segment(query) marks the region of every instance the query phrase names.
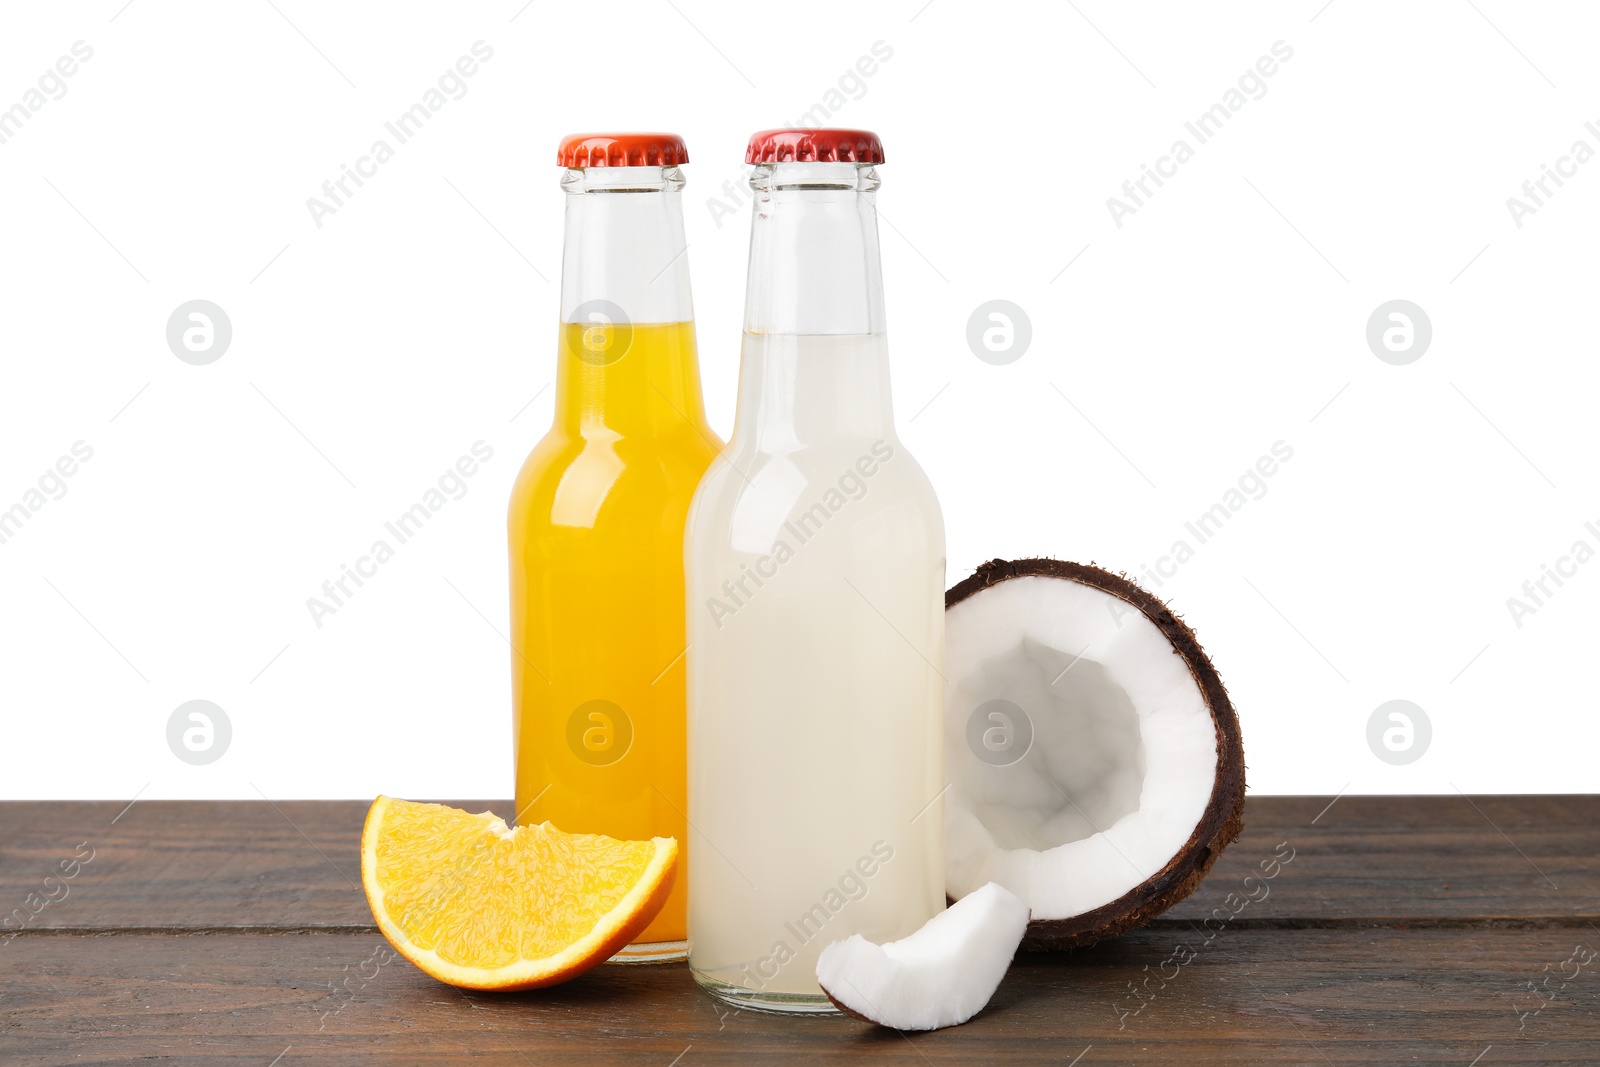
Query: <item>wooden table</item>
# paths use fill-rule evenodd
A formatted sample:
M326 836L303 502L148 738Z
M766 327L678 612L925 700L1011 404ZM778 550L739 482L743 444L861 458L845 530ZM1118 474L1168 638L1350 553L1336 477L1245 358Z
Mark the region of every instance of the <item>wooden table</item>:
M23 931L0 943L0 1064L169 1062L274 1065L330 1062L693 1065L706 1063L1101 1064L1598 1064L1600 1047L1600 797L1448 797L1252 798L1244 832L1194 895L1148 928L1075 955L1020 957L984 1014L963 1027L910 1036L841 1018L790 1018L727 1010L697 990L683 965L606 966L564 986L519 995L469 994L437 983L385 952L360 891L357 848L365 804L353 802L0 803L0 906L31 916ZM1243 879L1273 855L1289 856L1266 886Z

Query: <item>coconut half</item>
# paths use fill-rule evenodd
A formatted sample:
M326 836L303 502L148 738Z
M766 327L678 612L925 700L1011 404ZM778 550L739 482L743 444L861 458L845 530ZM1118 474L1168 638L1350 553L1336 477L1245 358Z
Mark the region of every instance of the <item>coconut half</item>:
M857 934L826 946L819 955L816 974L820 986L839 1010L858 1018L901 1030L933 1030L966 1022L985 1007L1001 981L1028 926L1028 909L1014 894L992 882L971 893L931 919L909 937L879 946Z
M1084 946L1142 925L1191 892L1243 826L1244 760L1238 720L1219 677L1188 626L1139 585L1096 567L1048 559L986 562L946 595L946 767L951 786L945 801L947 894L957 902L992 881L1013 892L1032 912L1024 949L1064 949Z

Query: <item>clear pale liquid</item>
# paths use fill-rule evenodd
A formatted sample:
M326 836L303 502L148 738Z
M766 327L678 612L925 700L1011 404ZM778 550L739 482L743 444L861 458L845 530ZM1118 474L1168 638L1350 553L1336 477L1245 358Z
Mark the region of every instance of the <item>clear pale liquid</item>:
M632 839L671 835L692 852L686 821L683 527L693 491L721 445L700 419L693 324L634 325L625 356L604 365L585 359L583 327L563 325L560 358L569 381L603 382L604 403L557 415L557 426L536 446L520 472L509 510L518 823L550 821L561 830ZM686 880L681 873L664 909L622 958L681 957L686 936ZM692 406L681 395L686 380L693 391Z
M762 442L736 440L702 485L691 521L689 546L690 794L695 846L689 859L691 967L701 984L734 1003L777 1010L828 1010L815 978L816 956L825 945L857 933L879 942L907 936L943 907L942 810L934 801L943 785L941 737L944 557L942 522L931 485L887 422L873 426L873 405L888 403L882 337L746 338L740 415L764 404L769 428L798 412L790 433L769 433ZM756 390L762 375L782 386Z

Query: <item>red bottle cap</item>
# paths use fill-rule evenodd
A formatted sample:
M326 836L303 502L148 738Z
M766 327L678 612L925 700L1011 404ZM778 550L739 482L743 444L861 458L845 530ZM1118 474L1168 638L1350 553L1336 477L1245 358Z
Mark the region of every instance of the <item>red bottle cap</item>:
M603 134L574 134L563 138L558 149L557 164L562 167L581 169L592 167L659 166L666 168L689 162L685 141L674 133L608 133Z
M796 162L848 162L862 164L881 164L885 162L884 147L876 134L866 130L844 129L811 129L800 128L762 131L752 136L747 147L746 164Z

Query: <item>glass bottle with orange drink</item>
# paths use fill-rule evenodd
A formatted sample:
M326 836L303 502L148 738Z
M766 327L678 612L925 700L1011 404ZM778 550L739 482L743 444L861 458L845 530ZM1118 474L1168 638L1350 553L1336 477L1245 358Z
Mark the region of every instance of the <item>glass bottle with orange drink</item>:
M667 134L604 134L567 137L557 153L567 197L554 425L526 459L514 487L509 518L517 823L550 821L561 830L633 839L672 835L687 850L686 800L684 527L687 511L700 478L722 446L705 421L697 360L681 198L686 151L682 138ZM686 955L686 879L680 877L664 910L618 960L675 960Z

